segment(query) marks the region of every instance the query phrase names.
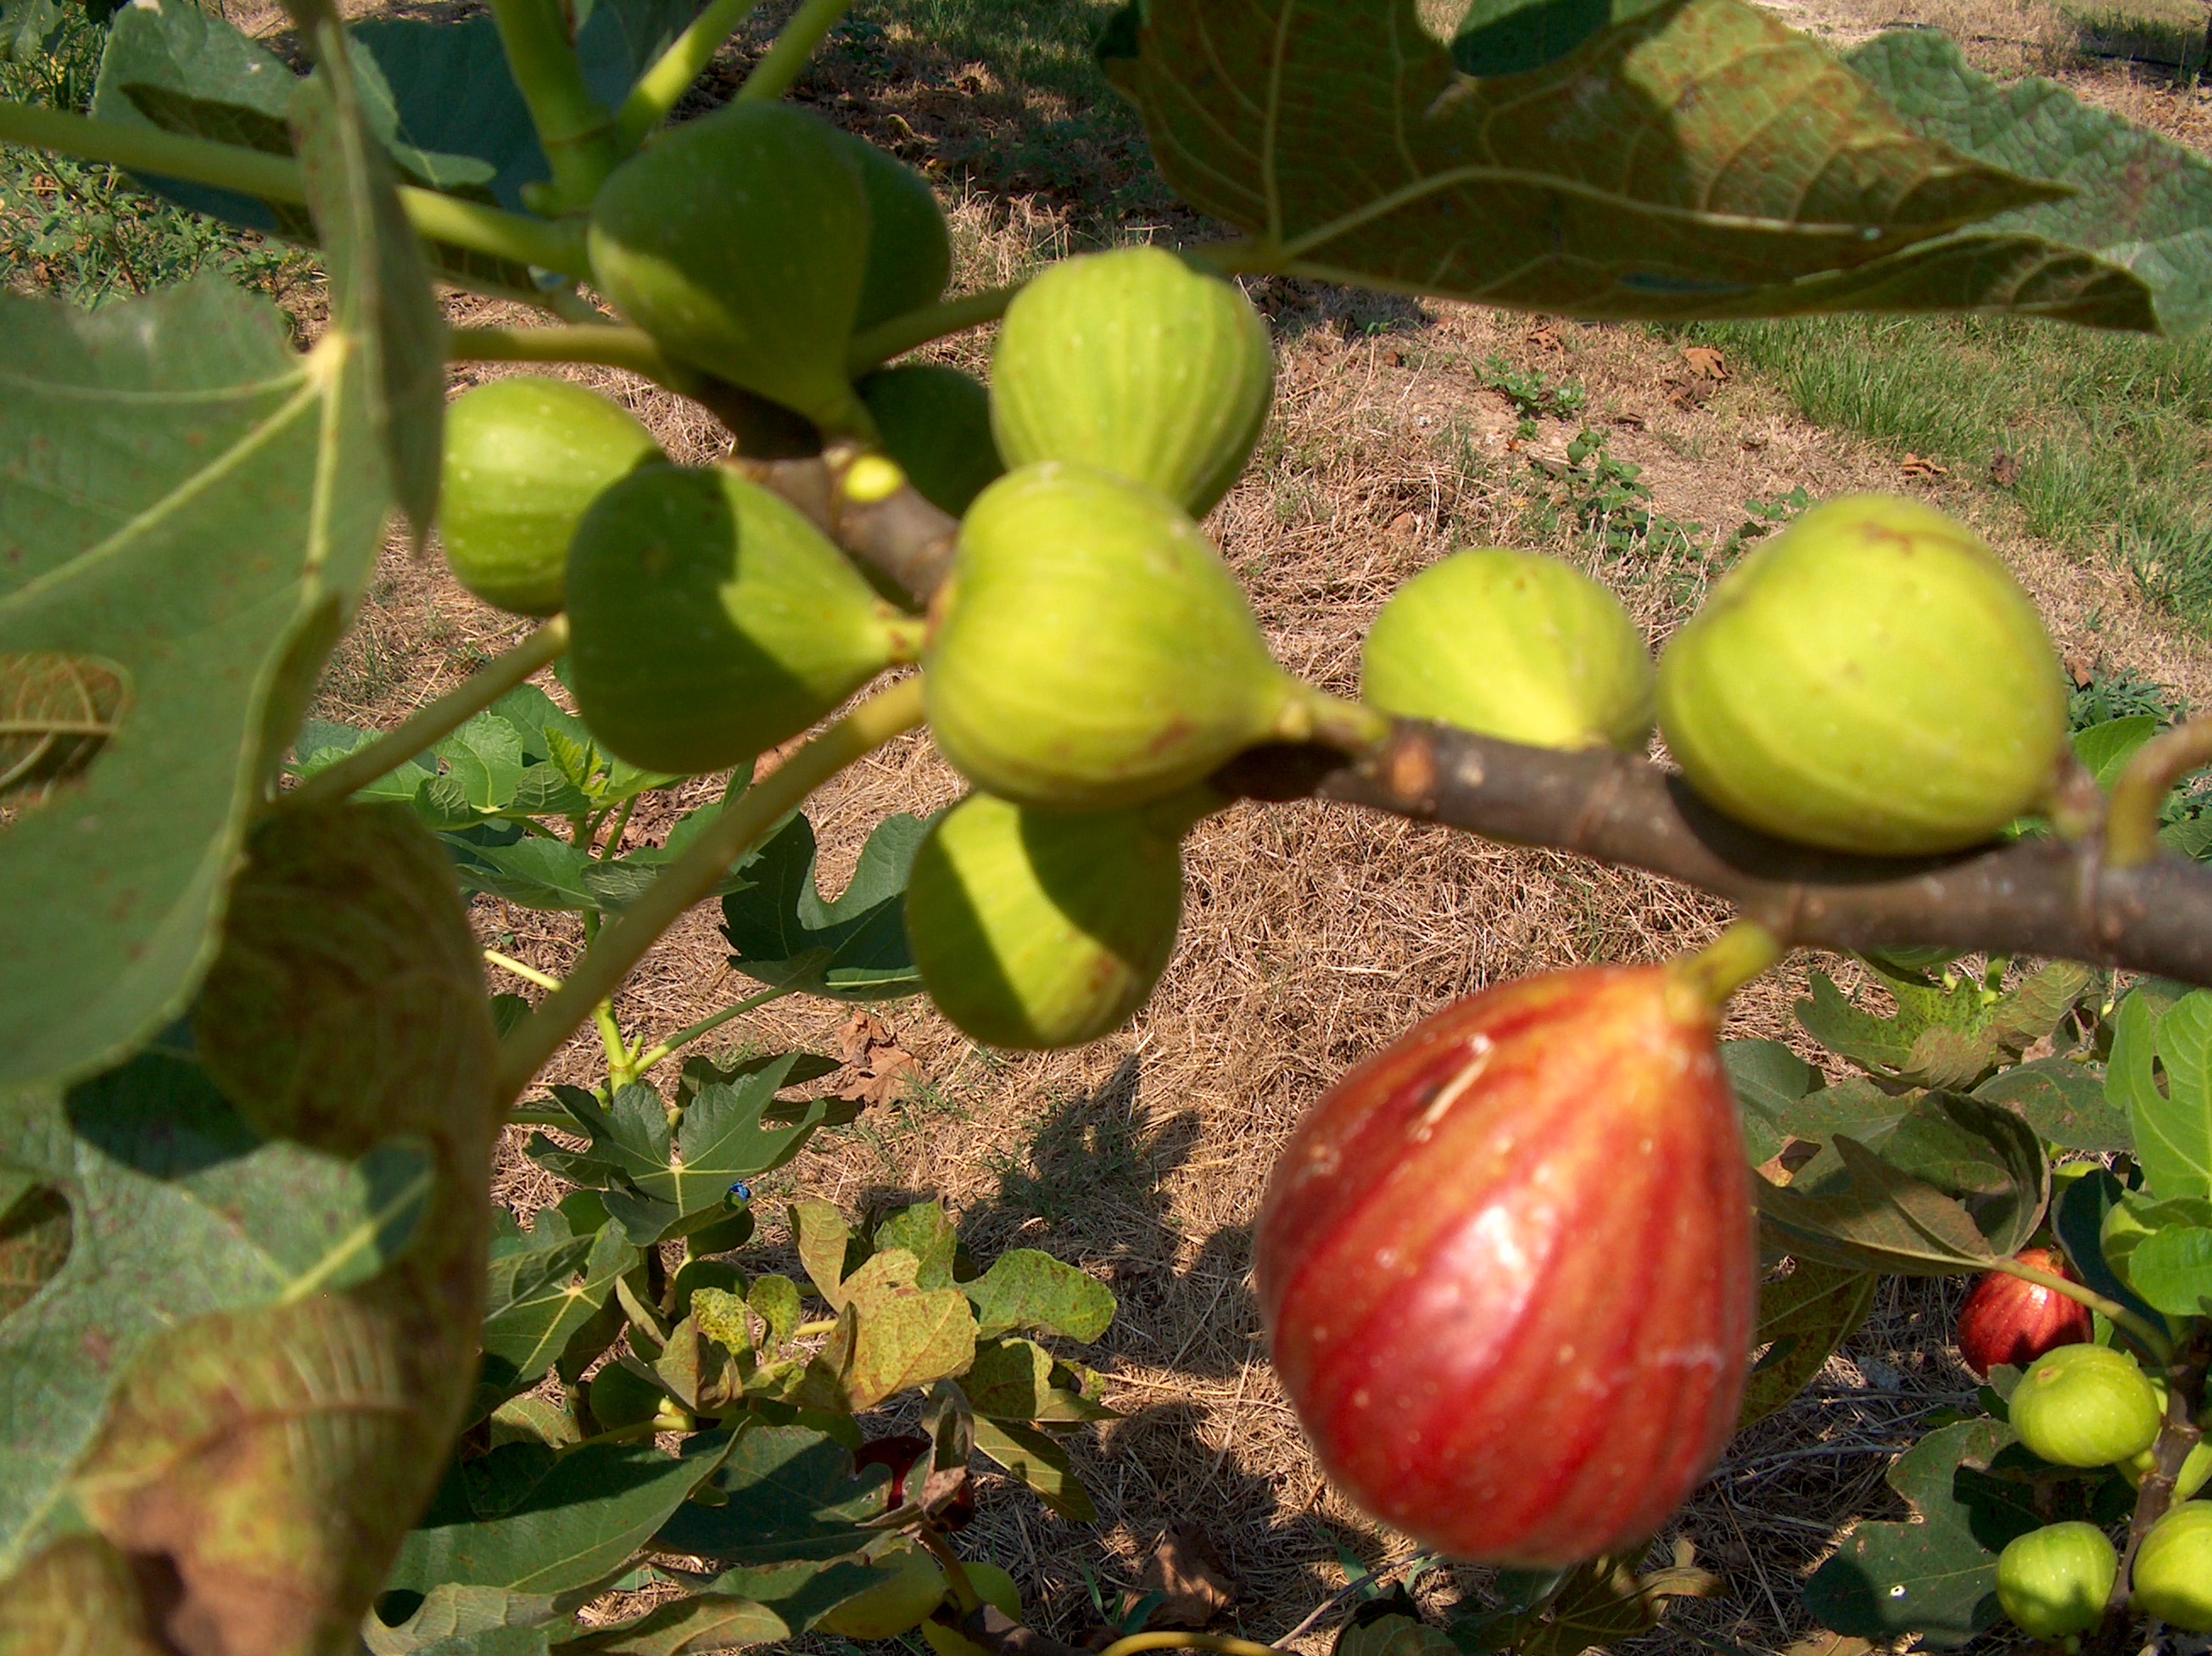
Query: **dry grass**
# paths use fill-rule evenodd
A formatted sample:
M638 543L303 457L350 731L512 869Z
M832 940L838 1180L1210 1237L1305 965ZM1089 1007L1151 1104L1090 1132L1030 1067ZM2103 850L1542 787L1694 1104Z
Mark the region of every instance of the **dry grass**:
M1092 1359L1124 1418L1079 1443L1076 1456L1103 1516L1095 1529L1064 1525L1008 1484L989 1479L969 1545L1010 1564L1045 1626L1071 1635L1091 1620L1085 1567L1106 1586L1129 1585L1170 1522L1199 1520L1237 1575L1242 1631L1278 1635L1343 1581L1340 1553L1379 1566L1411 1550L1345 1507L1319 1477L1267 1367L1248 1275L1249 1229L1269 1162L1296 1119L1340 1072L1433 1008L1505 977L1588 960L1650 960L1711 935L1718 905L1655 880L1326 806L1244 804L1200 827L1188 846L1186 935L1158 994L1127 1030L1080 1052L1012 1057L976 1050L918 1001L887 1011L927 1081L906 1101L878 1108L766 1183L762 1207L806 1192L863 1215L941 1193L980 1257L1020 1242L1078 1262L1114 1286L1121 1312ZM1255 290L1279 339L1280 393L1258 463L1210 521L1286 664L1340 690L1352 686L1364 626L1396 584L1456 545L1540 543L1604 573L1658 638L1684 616L1706 579L1701 564L1598 557L1572 537L1532 529L1552 481L1529 461L1562 450L1573 429L1549 421L1524 445L1505 399L1482 387L1490 356L1581 383L1620 457L1644 466L1657 511L1727 530L1751 499L1877 487L1911 490L1981 518L2042 603L2063 648L2212 697L2212 652L2142 608L2122 577L2017 537L1975 490L1907 481L1872 447L1807 426L1759 384L1695 378L1674 344L1638 327L1588 327L1270 282ZM1872 1319L1798 1403L1746 1434L1680 1522L1726 1582L1723 1597L1682 1611L1683 1629L1772 1651L1811 1630L1796 1591L1840 1524L1894 1509L1880 1476L1922 1415L1963 1401L1972 1385L1947 1345L1951 1288L1891 1281ZM396 550L331 675L325 713L391 724L519 630ZM871 825L890 811L933 811L957 795L959 782L919 735L895 744L827 788L813 804L827 880L841 881ZM952 189L963 285L1003 282L1081 237L1076 214L1052 198ZM736 996L708 911L679 923L618 999L626 1028L665 1033ZM714 429L678 400L617 374L573 370L635 408L680 459L705 460L719 447ZM555 972L575 959L575 922L483 899L477 916L486 938ZM728 1036L828 1050L842 1008L794 998ZM1786 972L1743 996L1733 1032L1781 1033L1797 978ZM509 1144L497 1194L523 1210L551 1198L556 1186ZM1432 1603L1480 1590L1479 1572L1433 1571L1419 1590ZM595 1055L586 1039L561 1056L552 1078L590 1080ZM987 337L942 346L946 359L981 368ZM657 837L674 805L641 813L632 841ZM499 320L495 307L463 301L455 320ZM687 785L676 805L710 795L711 779Z

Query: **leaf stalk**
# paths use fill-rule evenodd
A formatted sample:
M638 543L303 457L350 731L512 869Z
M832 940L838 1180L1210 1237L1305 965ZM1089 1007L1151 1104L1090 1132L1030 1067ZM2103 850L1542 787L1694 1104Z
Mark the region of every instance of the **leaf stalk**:
M998 319L1025 283L1018 283L936 303L895 316L855 334L848 344L847 369L856 378L924 344Z
M666 117L708 66L719 48L757 5L758 0L713 0L641 76L615 116L615 141L618 150L625 155L635 150Z
M559 207L572 210L586 207L618 159L613 116L590 92L559 0L491 0L490 8L507 61L552 172L552 196Z
M2102 1315L2117 1326L2126 1329L2160 1365L2172 1361L2175 1348L2169 1335L2130 1308L2059 1274L2027 1265L2014 1258L2002 1258L1993 1261L1990 1269L2035 1284L2061 1294Z
M2212 715L2185 721L2151 740L2133 756L2114 785L2106 818L2105 867L2118 871L2145 867L2158 856L2160 810L2172 790L2186 775L2212 762Z
M804 0L781 32L767 54L749 75L735 95L738 101L780 99L793 85L822 41L848 10L853 0Z

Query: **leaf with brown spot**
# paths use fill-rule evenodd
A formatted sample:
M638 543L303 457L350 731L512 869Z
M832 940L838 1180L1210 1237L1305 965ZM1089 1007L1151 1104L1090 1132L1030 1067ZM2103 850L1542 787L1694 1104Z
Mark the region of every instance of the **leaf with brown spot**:
M119 727L129 706L129 679L122 667L104 658L49 651L0 651L0 795L38 783L52 784L82 770Z

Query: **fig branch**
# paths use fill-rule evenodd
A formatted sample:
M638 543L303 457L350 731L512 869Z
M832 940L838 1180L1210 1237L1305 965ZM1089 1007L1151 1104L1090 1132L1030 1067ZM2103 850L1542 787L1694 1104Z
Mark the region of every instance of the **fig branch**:
M2133 1564L2146 1537L2169 1509L2183 1465L2202 1434L2196 1422L2209 1368L2212 1364L2212 1336L2201 1327L2197 1336L2166 1367L2166 1410L2153 1449L2154 1466L2143 1476L2107 1605L2106 1628L2119 1633L2118 1642L2100 1641L2100 1648L2124 1649L2128 1622L2124 1613L2132 1586Z

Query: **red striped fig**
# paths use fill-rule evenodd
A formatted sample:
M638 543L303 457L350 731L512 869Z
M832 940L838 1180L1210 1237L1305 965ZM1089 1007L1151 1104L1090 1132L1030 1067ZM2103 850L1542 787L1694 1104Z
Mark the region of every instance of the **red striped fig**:
M1327 1472L1358 1505L1425 1544L1465 1560L1528 1569L1559 1567L1636 1543L1653 1534L1717 1460L1738 1418L1758 1291L1751 1201L1734 1101L1718 1057L1711 991L1681 966L1563 971L1508 983L1440 1012L1342 1078L1302 1123L1273 1170L1255 1238L1256 1282L1278 1373Z
M1956 1339L1962 1358L1976 1374L1985 1378L1992 1367L2003 1363L2024 1369L2047 1351L2066 1345L2089 1342L2094 1336L2093 1315L2086 1306L2053 1289L1998 1270L1980 1276L1960 1309ZM2018 1263L2077 1281L2061 1256L2050 1250L2031 1249L2016 1255Z

